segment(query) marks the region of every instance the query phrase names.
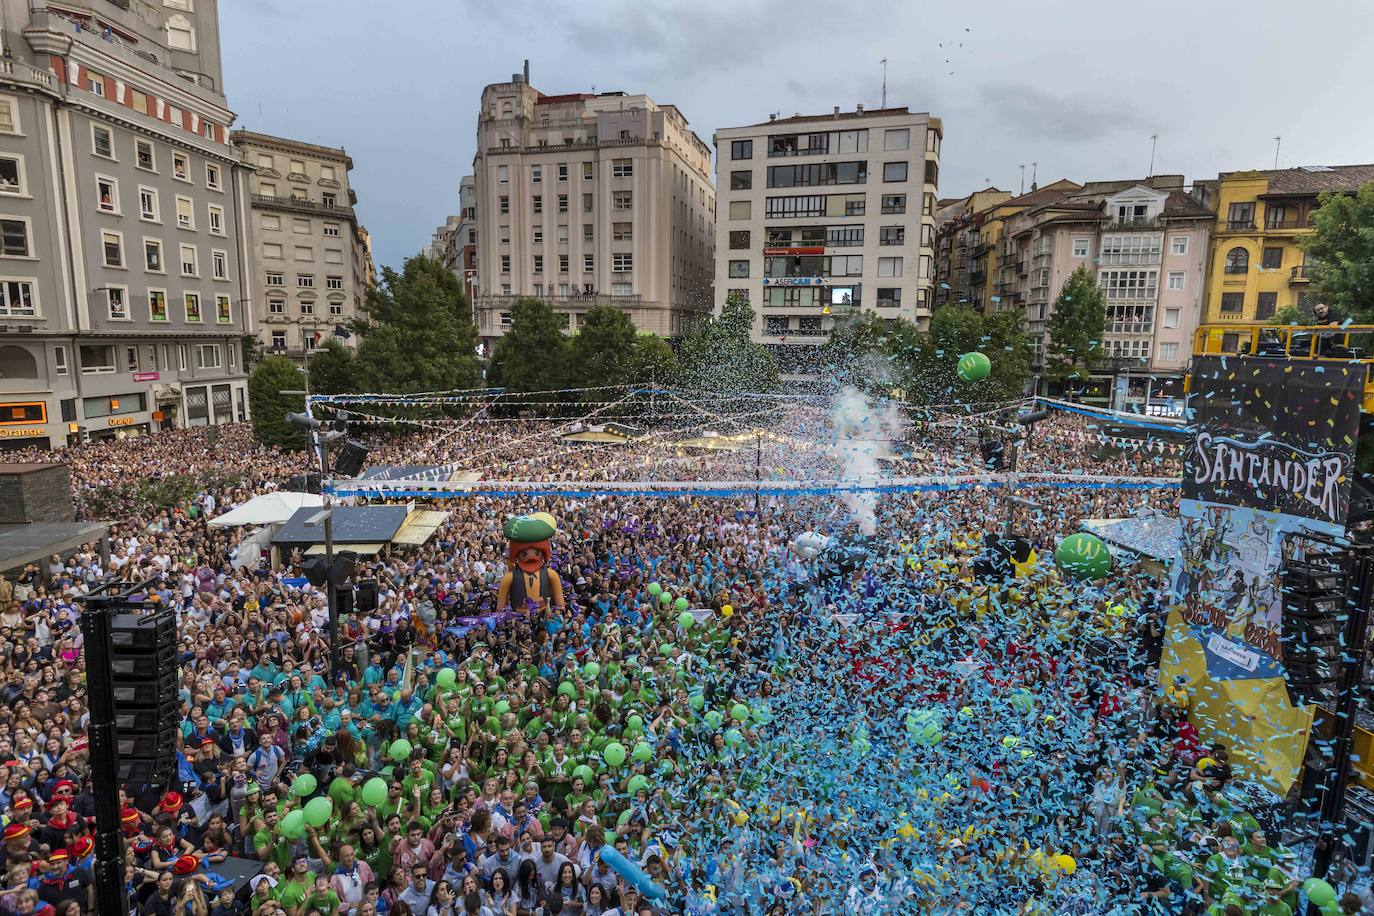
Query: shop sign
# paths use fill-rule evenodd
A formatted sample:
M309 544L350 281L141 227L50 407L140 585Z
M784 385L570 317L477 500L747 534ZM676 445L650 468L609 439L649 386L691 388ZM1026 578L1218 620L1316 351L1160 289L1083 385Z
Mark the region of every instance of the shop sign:
M160 378L160 373L155 371L153 372L144 372L134 373L132 377L134 382L158 381Z
M819 277L776 277L763 279L763 286L826 286L829 282L828 278Z
M765 256L789 255L823 255L826 249L822 246L812 247L769 247L764 249Z
M117 427L133 425L135 421L133 416L122 416L120 417L112 417L108 418L107 422L110 427Z
M46 432L44 427L25 427L10 428L0 427L0 439L7 438L27 438L46 437Z

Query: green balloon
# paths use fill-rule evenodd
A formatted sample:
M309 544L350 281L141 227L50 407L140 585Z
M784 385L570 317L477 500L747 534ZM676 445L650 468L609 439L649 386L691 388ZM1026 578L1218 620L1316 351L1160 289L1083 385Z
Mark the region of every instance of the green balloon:
M673 765L671 761L665 758L666 759L661 760L657 768L657 773L662 776L667 775L673 772Z
M684 611L677 618L678 625L684 630L689 630L695 625L695 619L691 613Z
M712 729L718 729L723 722L724 716L720 711L712 709L706 712L705 719L708 725Z
M583 674L586 679L595 679L599 674L602 668L597 661L588 661L583 668Z
M447 689L452 689L456 683L456 673L454 669L445 667L439 670L436 677L437 684L442 688Z
M701 710L704 706L705 699L703 693L698 692L690 693L688 698L690 707L695 710Z
M961 355L957 365L957 373L960 379L967 382L974 382L982 380L990 374L991 368L991 363L988 357L980 352L971 352Z
M1335 889L1323 879L1314 877L1304 881L1302 888L1309 901L1319 907L1325 907L1335 903L1337 896Z
M298 838L304 833L305 819L304 811L299 810L292 810L283 816L278 824L278 833L285 838L293 840Z
M743 723L748 723L750 716L750 711L748 706L742 703L736 703L731 708L731 717L738 722Z
M412 751L412 747L410 743L407 739L402 738L394 741L391 745L389 751L390 759L397 762L403 762L407 761Z
M388 787L386 781L379 777L372 777L363 784L361 792L362 801L370 807L376 808L386 801L388 793Z
M562 681L557 688L558 693L571 697L575 695L576 690L573 684L569 681Z
M652 596L657 597L662 593L663 589L659 582L650 582L647 588L648 593Z
M626 758L627 752L623 744L616 742L612 742L606 746L602 753L603 758L609 767L618 768L623 764Z
M754 707L751 711L751 715L755 722L759 724L765 724L771 720L771 711L765 707Z
M595 775L591 767L585 764L581 764L574 769L573 774L573 778L582 778L587 785L594 783Z
M1112 568L1112 559L1110 550L1106 543L1094 535L1082 532L1070 535L1062 540L1055 553L1055 560L1060 569L1070 576L1077 579L1095 580L1104 577Z
M665 643L659 646L659 655L666 657L671 656L675 650L675 646L670 643Z
M633 759L639 762L647 762L652 759L654 752L652 747L646 742L640 741L634 747L632 753Z
M623 827L633 813L632 810L628 808L622 812L617 819L617 827Z
M309 773L303 773L295 778L291 786L292 794L298 798L305 798L311 796L317 790L317 781L316 777Z
M328 797L318 797L310 800L304 808L305 822L314 827L319 827L328 822L333 812L333 803Z
M626 721L627 729L642 729L644 725L644 720L639 714L635 713L629 716Z
M642 774L637 774L631 777L627 784L627 791L632 796L636 794L642 789L646 789L649 785L649 781L648 777Z
M681 612L686 611L689 606L688 600L684 597L678 597L674 604L675 609Z
M659 594L660 603L665 606L672 604L674 597L671 592L665 591Z
M1022 713L1028 713L1034 709L1034 697L1030 692L1024 688L1018 688L1010 694L1010 702L1014 709Z
M725 732L725 740L726 744L732 747L736 747L743 743L744 737L740 730L732 727Z

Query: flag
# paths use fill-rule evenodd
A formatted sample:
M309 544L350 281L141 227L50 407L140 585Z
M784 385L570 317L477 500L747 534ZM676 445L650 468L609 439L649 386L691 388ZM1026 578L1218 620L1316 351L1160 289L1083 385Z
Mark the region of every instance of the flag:
M336 325L333 332L333 336L345 340L350 339L352 335L348 329L342 325Z

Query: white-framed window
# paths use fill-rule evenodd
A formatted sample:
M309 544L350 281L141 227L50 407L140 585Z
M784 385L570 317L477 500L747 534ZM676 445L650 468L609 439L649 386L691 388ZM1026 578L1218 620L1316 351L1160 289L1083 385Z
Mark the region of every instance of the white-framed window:
M542 274L544 271L544 258L542 254L535 254L532 258L532 269L534 274Z
M326 288L329 290L343 290L343 276L326 276Z
M624 190L622 191L614 191L612 195L612 208L616 211L627 211L633 209L633 195L632 191Z
M1076 238L1072 240L1072 257L1077 258L1085 258L1089 256L1090 246L1090 240L1086 238Z
M595 263L594 254L590 253L585 253L583 256L583 273L593 273L595 269Z
M179 152L174 152L172 157L173 159L173 178L180 181L191 183L189 155Z
M0 256L25 258L33 256L30 240L32 235L30 218L26 217L10 216L0 216Z
M136 152L135 167L145 171L156 172L156 165L155 148L151 142L143 139L136 139Z
M271 333L273 350L285 350L287 345L287 333L284 331L276 330Z
M335 166L331 165L321 165L320 170L320 176L321 180L329 181L333 181L337 180L337 174Z
M500 268L502 273L510 273L511 269L511 255L507 254L502 254L500 257Z
M568 254L559 254L559 272L565 274L569 272L569 263L570 259Z
M539 165L532 165L530 169L530 179L531 183L542 183L542 167Z
M344 315L344 305L342 301L331 301L328 306L329 315L337 317Z
M1106 300L1141 299L1154 299L1157 294L1158 270L1102 270L1099 276L1099 284Z
M1184 256L1188 254L1189 244L1189 237L1185 235L1175 235L1170 238L1170 247L1171 255L1178 256Z
M319 336L320 332L316 331L306 331L302 334L304 347L307 352L312 352L319 347Z
M31 278L12 278L0 277L0 317L35 317L39 314L35 280Z
M543 243L543 228L536 228L532 230L532 244L538 245Z
M86 89L93 94L101 97L105 97L105 84L103 75L91 70L87 70L86 79Z
M126 321L131 319L128 302L128 287L116 286L107 286L105 289L107 301L107 314L109 319L115 321Z
M557 166L558 179L560 182L568 180L569 175L568 164L566 163L559 163Z
M1180 327L1181 321L1181 308L1165 308L1163 316L1163 327L1167 329L1176 329Z
M218 280L228 280L227 267L227 252L220 250L212 250L212 278Z
M166 24L167 46L174 51L195 52L196 48L196 37L194 28L186 17L178 14L168 18Z
M203 315L201 309L200 293L190 292L184 293L185 320L189 323L199 323L203 322Z
M501 214L509 214L510 210L510 198L506 194L498 197L498 212Z
M102 212L116 214L120 213L118 182L115 178L96 174L97 208Z
M279 271L267 271L265 274L265 286L269 287L284 288L284 274Z
M92 140L92 151L94 155L111 160L116 160L111 129L97 124L91 124Z
M121 232L106 230L101 233L103 263L105 267L121 269L125 267L123 249L123 236Z
M281 260L283 257L283 246L278 243L264 243L262 247L263 257L267 259Z
M268 299L268 315L285 315L286 309L286 303L284 299Z
M1159 356L1161 360L1168 361L1172 361L1177 360L1178 356L1179 346L1178 342L1164 342L1160 344Z
M531 195L532 211L533 214L540 214L543 212L542 205L542 195Z
M232 311L232 303L230 297L226 294L216 294L216 323L221 324L231 324L233 320ZM233 348L232 343L229 348L232 355ZM232 356L231 357L231 369L233 365Z
M221 367L221 346L217 344L197 344L196 349L196 369L216 369Z
M612 296L629 296L633 295L633 283L629 282L612 282Z
M222 206L211 204L208 207L208 227L211 234L222 236L226 235L224 215L224 210Z
M309 261L313 260L313 248L309 246L295 246L293 254L294 260L299 261Z
M182 244L179 249L180 255L181 275L185 277L199 277L198 262L198 253L197 248L193 245Z
M612 165L612 177L617 178L631 177L633 174L633 159L614 159Z
M612 270L615 272L627 272L633 270L633 253L614 253L612 256Z
M13 134L20 134L17 99L9 96L0 96L0 133Z
M139 200L139 214L141 220L155 223L160 222L160 210L158 193L157 189L145 186L139 186L138 190Z
M202 120L201 125L201 134L203 138L213 141L216 139L215 123L207 120Z
M323 235L327 237L339 237L340 233L340 226L338 223L324 222L322 226Z
M905 128L900 129L889 129L884 132L884 150L906 150L910 148L910 130Z
M53 350L54 362L54 371L57 376L66 376L69 374L68 353L67 349L65 345L56 345Z
M165 273L165 264L163 258L163 249L161 240L152 238L144 238L143 242L145 266L146 271L154 273Z
M313 274L296 274L296 286L300 289L311 289L315 288L315 278Z
M169 318L166 291L161 289L154 289L150 288L148 292L149 318L150 322L167 322Z
M186 372L189 366L188 353L188 349L186 344L178 344L178 361L179 371Z
M879 257L878 264L877 276L882 277L899 277L903 275L903 259L900 257Z
M194 204L192 199L188 197L177 195L176 200L177 224L179 228L191 231L195 231L194 214Z
M300 314L303 316L314 316L314 304L313 300L304 300L299 303Z
M1185 289L1185 283L1186 273L1183 271L1172 271L1168 272L1167 287L1170 290L1180 291Z
M499 165L497 169L497 175L498 183L509 183L509 167L505 165Z
M80 345L78 350L80 362L80 370L82 374L110 374L116 372L117 368L115 347L111 345Z
M565 225L559 225L557 233L557 241L560 243L565 243L569 241L569 228Z
M0 153L0 194L5 194L25 196L27 192L23 157L17 154Z

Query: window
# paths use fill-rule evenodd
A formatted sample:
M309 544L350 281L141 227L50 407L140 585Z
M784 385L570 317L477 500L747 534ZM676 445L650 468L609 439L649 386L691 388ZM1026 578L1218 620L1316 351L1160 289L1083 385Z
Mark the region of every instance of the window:
M153 322L165 322L169 320L169 315L165 291L150 289L148 294L149 312L149 319Z
M752 202L747 200L741 201L731 201L729 204L729 220L746 220L751 219L752 213Z
M183 372L187 371L189 363L187 346L184 344L178 344L178 361L179 371Z
M885 131L884 136L884 150L906 150L910 148L910 129L890 129Z
M530 171L530 179L531 183L542 183L542 167L538 165L532 165Z
M594 180L594 170L593 163L584 161L582 171L582 176L584 180ZM594 142L596 137L589 137L589 141Z
M263 248L263 255L265 259L283 259L283 245L276 243L264 243Z
M752 170L737 170L731 172L730 185L730 190L747 190L752 188Z
M131 318L129 313L126 288L110 286L105 289L107 300L107 313L110 320L125 321Z
M848 162L770 166L767 171L767 186L772 188L820 186L865 183L867 178L867 163L863 161Z
M731 278L748 278L750 274L750 262L746 259L729 261L728 276Z
M111 133L109 129L92 124L92 150L95 155L109 159L114 159Z
M938 178L939 164L933 160L925 160L924 183L929 184L938 184Z
M7 97L0 97L0 133L18 134L17 104L14 99Z
M614 253L612 256L612 272L628 272L633 270L633 253Z
M1170 271L1168 275L1167 285L1167 289L1177 291L1181 291L1185 289L1185 283L1186 273L1183 271Z
M285 300L279 299L268 299L268 309L269 315L285 315Z
M0 155L0 194L25 194L25 189L23 178L22 159L16 156Z
M37 315L34 280L5 279L0 281L0 317L33 317Z
M804 196L770 197L766 199L766 217L773 218L813 217L826 215L826 197L822 195L802 195ZM750 202L733 202L731 206L732 218L736 204L743 203L747 209Z
M190 182L189 158L185 153L173 152L173 177L181 181Z
M881 212L884 214L902 214L906 212L906 195L901 194L897 195L883 195L881 202Z
M1244 274L1248 273L1249 255L1247 250L1238 246L1229 250L1226 256L1224 269L1226 274Z
M218 191L222 189L221 172L220 165L213 163L206 163L206 184L209 189Z
M877 307L882 308L896 308L901 306L901 288L883 288L881 287L877 289Z
M331 264L339 265L343 264L343 254L342 249L328 248L324 250L324 263Z
M217 344L198 344L196 348L196 365L198 369L212 369L219 368L221 364L221 347Z
M272 331L272 349L281 351L286 349L287 343L287 335L285 331Z
M26 220L14 218L0 218L0 255L15 257L25 257L30 256L28 224Z
M1255 204L1251 202L1231 204L1228 211L1228 229L1254 229L1254 210Z
M81 345L78 350L82 374L107 374L114 373L117 369L115 347L108 345Z
M1166 329L1176 329L1180 327L1181 319L1181 309L1177 308L1165 308L1163 318L1163 327Z
M1257 299L1256 314L1255 316L1257 320L1265 320L1273 318L1277 310L1277 292L1273 291L1263 291L1258 293Z
M144 140L136 140L136 159L135 163L137 168L148 171L156 171L155 164L155 157L154 148L151 142Z
M189 292L184 294L185 320L189 323L198 323L202 322L203 318L201 311L200 298L198 293Z
M225 251L216 250L212 252L212 277L217 280L227 280L227 255Z
M340 237L340 225L336 223L326 222L322 226L323 235L327 237Z
M730 231L728 236L729 240L729 248L733 250L746 250L750 248L751 240L751 234L749 230L737 230L735 231Z
M315 288L315 278L313 274L296 274L296 285L298 289L311 289Z
M322 206L328 209L335 209L337 206L337 195L327 192L322 192L321 197L321 202Z
M510 240L510 226L500 226L498 230L498 240L503 243L508 243Z
M326 288L329 290L343 290L343 276L327 276L326 281Z
M314 305L313 300L302 300L299 306L301 316L314 316Z
M179 228L194 231L194 217L193 202L191 198L178 195L176 200L177 223Z
M500 268L502 273L510 273L511 269L511 255L507 254L502 254L500 257Z
M543 255L533 255L533 272L537 274L542 274L544 271L544 260Z
M1189 237L1180 235L1170 237L1171 255L1178 256L1183 256L1187 255L1189 247Z
M567 163L559 163L557 166L557 175L558 181L563 182L567 181L569 175Z
M498 198L498 212L501 214L508 214L510 211L510 197L503 195Z
M1230 293L1223 293L1221 299L1220 309L1223 314L1240 314L1243 310L1243 293L1235 292Z
M731 160L737 160L752 159L752 140L737 140L732 142L731 147Z
M201 121L201 135L206 139L214 141L215 137L215 125L209 121Z
M180 15L175 15L166 20L167 46L175 51L195 52L195 32L188 19Z
M884 163L883 174L883 178L884 182L901 182L907 180L909 164L904 161L902 162L892 162Z
M613 194L613 210L620 211L627 211L632 209L633 200L631 191L615 191Z
M284 274L279 271L267 271L265 275L265 286L270 287L275 287L279 288L284 287Z
M633 176L633 160L629 159L617 159L612 161L612 178L624 178Z
M904 244L905 230L904 226L895 226L891 227L881 227L879 245L883 246L900 245Z
M192 245L180 245L181 275L187 277L194 277L198 276L198 256L196 247Z
M309 246L295 246L293 254L294 260L299 261L309 261L313 260L313 248Z
M565 254L559 254L559 272L564 274L568 273L570 268L569 263L569 255Z
M861 247L864 243L865 231L862 225L855 226L832 226L827 229L824 240L808 238L809 230L802 229L802 245L809 245L814 242L832 247ZM882 233L888 230L883 228Z
M1262 254L1262 268L1268 270L1276 270L1282 268L1283 252L1283 247L1264 247Z
M54 347L54 366L55 374L59 376L68 376L67 347L60 345Z
M497 172L498 183L509 183L509 167L505 165L498 165Z
M140 186L139 191L139 202L140 220L155 222L159 221L159 210L158 193L156 189Z
M542 195L534 195L531 197L532 207L532 212L535 214L540 214L543 212L542 203Z
M594 255L590 253L583 254L583 273L593 273L595 269Z
M584 224L582 236L584 242L589 243L594 241L594 224Z
M329 315L334 316L342 316L344 313L343 303L339 301L331 301L328 307Z
M260 227L265 230L274 231L281 231L281 223L280 216L273 214L262 214L260 218Z
M210 233L221 236L226 235L224 221L224 209L220 206L212 204L208 206L208 224Z
M859 130L841 131L836 134L836 153L863 153L868 151L868 130Z
M1162 361L1176 361L1178 357L1179 344L1175 342L1160 343L1159 356Z
M1100 253L1100 264L1107 265L1155 264L1160 260L1162 236L1156 233L1132 233L1128 234L1106 235L1102 238Z
M861 276L863 269L863 255L840 255L827 257L828 265L826 271L831 277Z
M1077 238L1072 240L1072 258L1086 258L1089 254L1090 243L1089 239L1083 238Z
M843 215L848 216L857 216L864 215L866 211L866 200L863 195L847 195L837 198L843 201L844 206ZM831 212L828 207L827 212Z
M1155 299L1157 292L1157 270L1105 270L1100 272L1099 284L1107 300Z
M923 193L923 215L929 216L934 214L935 204L935 195L931 193Z
M903 275L903 259L900 257L880 257L878 260L878 271L877 275L880 277L899 277Z
M311 231L311 223L309 219L303 218L293 218L292 225L293 232L297 234L309 234Z
M144 93L137 90L130 90L131 100L133 109L144 114L150 114L148 102L148 97Z
M161 241L156 239L144 239L145 263L145 271L160 273L164 272Z
M118 185L115 179L98 175L96 181L97 187L98 209L103 212L110 213L119 213Z
M124 263L122 244L122 234L115 232L105 231L101 233L102 241L103 262L105 267L124 268Z

